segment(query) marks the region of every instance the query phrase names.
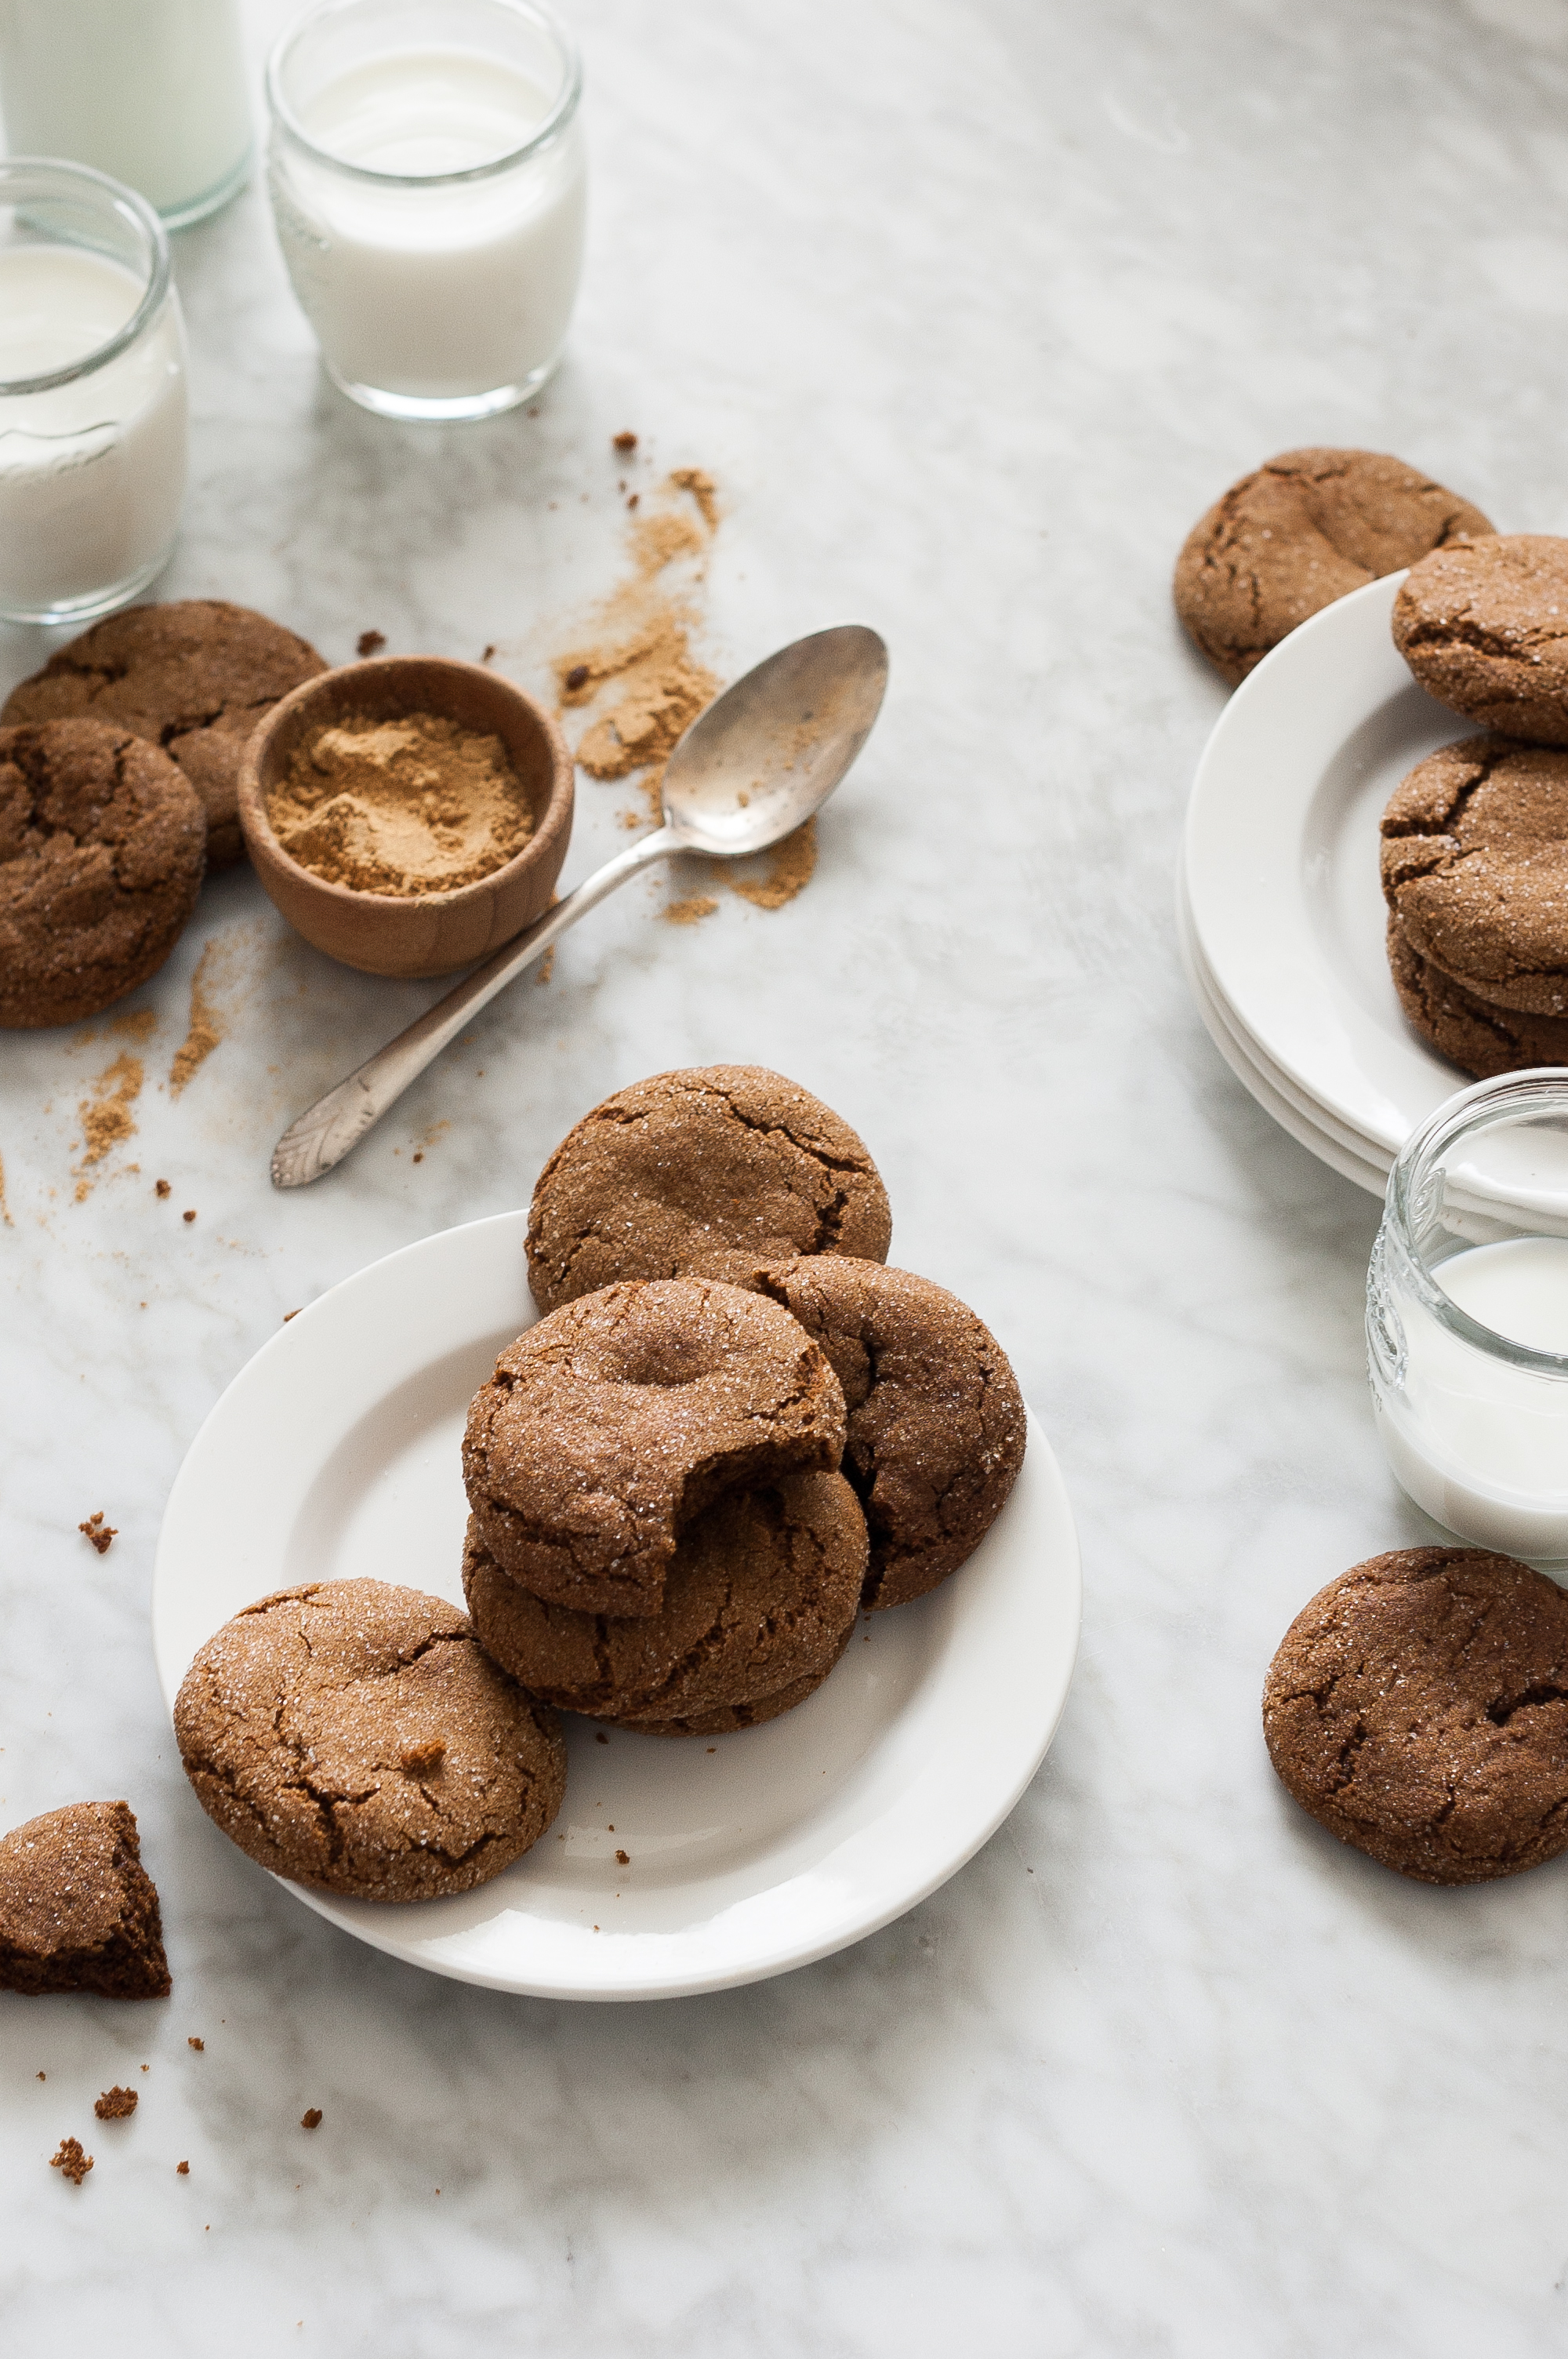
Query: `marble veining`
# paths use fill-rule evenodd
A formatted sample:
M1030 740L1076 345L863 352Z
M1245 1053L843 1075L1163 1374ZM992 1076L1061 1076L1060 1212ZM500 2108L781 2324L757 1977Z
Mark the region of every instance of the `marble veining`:
M1219 1062L1185 996L1173 948L1172 871L1187 780L1223 695L1171 619L1168 568L1191 520L1245 464L1309 440L1398 450L1516 527L1568 528L1561 355L1568 309L1568 8L1562 0L1368 0L1356 10L1224 0L1159 12L1128 0L885 0L875 7L578 0L594 183L587 289L568 363L533 416L416 432L363 418L323 383L257 188L177 244L196 412L192 494L165 594L231 594L280 615L341 660L368 627L399 648L479 656L531 682L625 561L614 430L640 433L639 482L700 464L721 488L701 652L723 674L821 622L863 617L892 643L893 690L871 748L823 824L821 867L795 904L663 924L678 876L635 885L568 938L551 977L493 1006L341 1173L286 1200L265 1180L277 1129L430 995L335 969L286 930L246 873L216 879L169 968L135 998L148 1038L87 1026L0 1043L0 1374L6 1440L0 1513L0 1825L77 1795L129 1795L165 1901L177 1991L167 2008L0 1999L0 2309L8 2349L449 2359L526 2350L546 2359L936 2359L957 2350L1054 2359L1555 2354L1568 2321L1562 1950L1568 1864L1458 1894L1409 1887L1321 1837L1274 1786L1257 1723L1262 1669L1289 1616L1346 1563L1424 1534L1377 1452L1362 1375L1359 1295L1377 1207L1275 1131ZM154 1684L145 1602L162 1502L206 1409L283 1315L377 1254L526 1198L543 1154L605 1092L659 1066L722 1057L773 1062L841 1106L878 1155L896 1208L895 1257L958 1288L999 1329L1059 1453L1083 1533L1088 1608L1078 1680L1050 1760L1005 1829L946 1890L860 1948L760 1989L639 2009L519 2002L420 1976L340 1937L223 1844L184 1788ZM134 1137L82 1169L79 1107L118 1056L143 1062ZM204 948L225 1038L177 1098L168 1082ZM624 790L584 781L568 883L622 842ZM46 2167L66 2131L99 2158L80 2192ZM143 2092L133 2121L94 2124L91 2100L117 2078ZM0 639L0 684L40 660L41 636ZM102 1506L120 1537L99 1559L75 1526ZM287 10L250 0L256 58Z

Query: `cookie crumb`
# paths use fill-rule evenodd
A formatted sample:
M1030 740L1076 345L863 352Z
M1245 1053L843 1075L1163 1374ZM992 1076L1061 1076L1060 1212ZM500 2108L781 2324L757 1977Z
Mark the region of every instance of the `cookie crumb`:
M498 652L495 643L491 643L486 645L481 658L481 663L487 664L492 660Z
M40 2082L44 2082L48 2076L42 2070L37 2072L37 2079Z
M155 1193L158 1199L166 1199L171 1194L171 1184L167 1180L159 1179L155 1182Z
M297 1308L290 1310L284 1314L283 1323L287 1323L300 1314Z
M362 659L371 658L386 645L386 636L378 629L368 629L361 634L357 642L357 654Z
M417 1164L423 1161L424 1158L424 1154L423 1150L416 1150L412 1157L413 1163Z
M564 684L568 692L575 692L586 685L589 676L589 669L588 664L579 662L568 669L564 677Z
M190 2035L188 2038L188 2047L198 2052L204 2052L204 2038Z
M178 2161L176 2167L177 2175L189 2175L189 2159Z
M312 2131L319 2125L324 2116L320 2108L310 2108L302 2115L300 2126Z
M612 447L618 451L623 453L632 453L637 449L638 438L635 432L627 429L616 433L612 439Z
M110 1527L106 1523L103 1511L95 1511L90 1517L79 1524L78 1528L100 1555L106 1553L118 1533L118 1527Z
M182 1214L182 1219L187 1224L193 1223L197 1218L197 1211L193 1208L185 1211Z
M709 1755L717 1753L717 1747L713 1745L709 1745L706 1749Z
M86 2154L80 2141L74 2137L66 2137L61 2140L58 2152L51 2159L50 2167L60 2170L64 2176L79 2187L94 2166L93 2158Z
M629 1854L622 1849L617 1849L615 1855L616 1863L623 1866L630 1864Z
M99 2095L94 2104L94 2115L101 2120L126 2118L135 2111L139 2099L138 2092L116 2084Z

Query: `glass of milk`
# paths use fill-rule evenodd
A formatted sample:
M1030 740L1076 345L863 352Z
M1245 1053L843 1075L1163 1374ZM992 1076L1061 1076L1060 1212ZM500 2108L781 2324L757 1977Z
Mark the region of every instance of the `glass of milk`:
M238 0L0 0L0 104L10 150L82 162L132 186L157 210L168 227L179 228L218 209L242 187L250 168L254 129Z
M269 183L277 232L296 293L316 332L329 374L353 400L380 414L415 420L481 418L527 400L553 373L563 350L580 275L586 210L585 162L578 111L582 79L575 45L534 0L325 0L284 35L268 62Z
M1408 1143L1393 1167L1368 1282L1368 1367L1379 1433L1396 1475L1414 1501L1441 1524L1469 1541L1520 1557L1568 1579L1568 1068L1539 1068L1481 1083L1450 1099Z
M49 160L17 158L0 162L0 618L37 623L76 625L125 603L149 583L170 558L186 479L188 420L184 330L163 226L143 198L93 170Z

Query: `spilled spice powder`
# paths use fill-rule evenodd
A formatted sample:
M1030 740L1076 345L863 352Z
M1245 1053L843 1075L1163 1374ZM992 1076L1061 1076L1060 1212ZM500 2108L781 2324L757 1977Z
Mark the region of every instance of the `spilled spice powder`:
M213 937L204 946L191 980L188 1034L172 1060L168 1080L170 1095L178 1097L205 1060L224 1037L224 1024L207 994L206 986L217 940Z
M268 816L283 846L297 862L328 880L358 891L408 897L455 890L492 873L518 853L534 832L531 807L499 737L463 729L442 716L415 712L392 721L354 714L319 733L295 755L287 780L268 798Z
M561 708L599 707L579 743L576 758L591 777L611 781L638 774L647 810L626 815L629 827L657 820L663 764L687 726L716 695L719 681L693 654L692 637L700 621L697 596L718 510L712 480L699 470L683 470L663 485L666 505L640 517L630 532L631 576L595 610L593 643L562 652L555 663ZM688 495L698 513L672 499L675 494Z
M816 824L815 816L761 856L769 863L766 875L760 878L726 876L731 891L762 909L777 910L798 895L813 875L817 860Z
M120 1014L111 1020L106 1028L113 1035L128 1038L144 1045L156 1029L158 1020L157 1011L150 1007Z
M689 926L714 913L719 906L717 898L708 896L693 896L669 902L661 913L666 921L676 925Z
M78 1108L83 1134L83 1153L78 1172L102 1160L114 1145L135 1135L136 1127L131 1110L143 1086L145 1076L143 1061L126 1052L118 1057L95 1079L93 1098L82 1101ZM87 1191L79 1188L78 1200Z

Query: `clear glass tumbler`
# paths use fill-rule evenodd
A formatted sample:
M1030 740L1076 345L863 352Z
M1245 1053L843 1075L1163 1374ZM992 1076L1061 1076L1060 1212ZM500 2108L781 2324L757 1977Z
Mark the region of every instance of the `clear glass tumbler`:
M253 118L238 0L0 0L0 100L8 146L16 152L74 159L135 188L173 229L196 222L228 201L249 176L253 143Z
M1407 1144L1394 1165L1368 1276L1367 1320L1369 1375L1379 1434L1396 1476L1415 1502L1450 1532L1555 1571L1568 1571L1568 1070L1544 1067L1479 1083L1450 1099Z
M175 540L187 476L188 411L184 330L164 229L151 207L134 191L85 167L21 158L0 162L0 617L38 624L77 624L113 610L145 588L167 563Z
M550 375L561 356L581 274L587 178L579 122L580 66L572 40L534 0L326 0L283 36L268 62L269 185L278 235L296 293L315 331L329 374L353 400L380 414L419 420L479 419L525 401Z

